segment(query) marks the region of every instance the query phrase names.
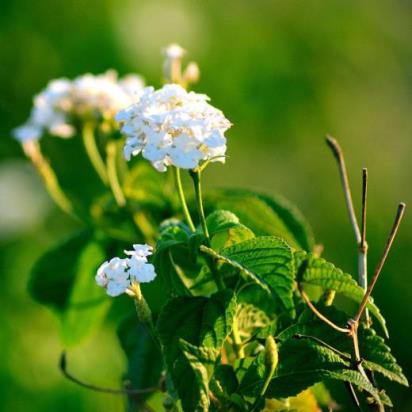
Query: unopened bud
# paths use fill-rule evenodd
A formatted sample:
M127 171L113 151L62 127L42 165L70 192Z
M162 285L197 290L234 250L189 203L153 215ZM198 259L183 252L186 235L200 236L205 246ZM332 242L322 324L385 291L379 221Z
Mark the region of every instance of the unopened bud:
M273 373L277 366L278 362L278 349L277 345L273 336L269 335L266 340L265 349L265 364L269 372L273 374Z
M194 62L190 62L187 66L184 72L183 76L183 80L186 84L190 84L198 82L200 77L200 73L199 66Z

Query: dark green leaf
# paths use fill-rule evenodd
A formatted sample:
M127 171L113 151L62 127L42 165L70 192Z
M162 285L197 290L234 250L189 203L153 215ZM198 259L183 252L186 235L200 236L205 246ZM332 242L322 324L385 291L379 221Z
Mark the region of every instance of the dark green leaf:
M122 347L127 357L127 372L125 378L131 382L131 386L136 389L143 389L151 387L158 387L163 364L162 355L158 346L153 340L150 334L143 325L138 323L136 315L135 315L123 321L118 330L118 336Z
M43 304L51 307L59 312L63 312L67 305L70 293L76 273L77 267L77 261L82 251L92 238L92 233L89 231L82 231L69 237L42 255L35 264L32 269L29 282L29 289L30 293L34 299Z
M294 305L292 297L294 285L294 275L293 256L290 247L282 240L276 237L262 236L239 243L231 247L223 249L218 253L208 248L202 247L202 250L216 258L222 260L237 269L244 275L258 284L280 300L286 309L292 314Z
M379 337L373 329L364 327L362 324L358 330L358 336L360 353L363 360L364 368L380 373L389 379L404 385L408 386L408 382L396 360L392 354L389 348L385 343L383 338ZM342 334L333 330L327 325L316 317L307 309L307 312L300 317L298 323L286 329L277 336L280 341L285 341L297 334L313 336L344 353L349 357L352 350L352 344L350 339L342 337ZM347 319L346 315L338 311L332 307L321 308L322 313L337 324L344 325Z

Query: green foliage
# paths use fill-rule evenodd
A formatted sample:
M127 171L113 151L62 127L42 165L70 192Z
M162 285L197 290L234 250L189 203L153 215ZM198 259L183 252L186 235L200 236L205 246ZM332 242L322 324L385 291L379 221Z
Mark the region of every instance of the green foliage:
M216 190L206 195L205 199L205 203L207 210L225 210L233 212L239 219L241 223L245 225L257 235L272 235L280 237L284 239L293 247L310 251L313 248L314 240L311 228L297 208L285 200L280 197L269 196L243 189L226 189L224 190Z
M161 352L159 347L145 326L136 322L136 316L131 316L124 320L118 329L118 336L121 346L127 357L127 372L124 378L130 382L132 387L136 389L145 389L158 386L163 368L163 361Z
M62 337L66 345L74 345L81 341L94 332L100 325L103 320L111 302L101 288L97 288L94 277L98 267L106 258L104 249L101 243L96 240L91 232L83 231L69 238L43 255L33 268L29 285L30 292L34 299L52 308L58 315L61 321Z
M293 257L291 249L284 241L276 237L263 236L245 241L224 249L217 253L210 249L203 247L202 250L214 257L222 260L236 269L247 279L256 283L281 301L285 309L292 314L294 305L292 297L294 285L293 268Z
M319 286L326 290L333 290L354 301L359 305L362 300L364 293L363 289L355 282L351 275L345 273L330 263L321 258L315 256L311 253L307 254L302 251L294 253L296 268L298 268L305 262L304 272L302 274L302 278L298 281L303 284ZM388 336L388 333L385 320L381 314L378 308L374 303L372 298L370 298L367 307L372 314L376 317L383 329L386 336Z
M228 290L216 294L209 298L201 297L177 297L169 301L160 314L157 325L158 335L163 347L166 364L172 377L173 383L178 393L185 411L196 410L206 410L205 394L210 376L199 364L204 357L208 358L207 363L211 362L212 354L216 360L216 354L231 331L236 302L234 297Z

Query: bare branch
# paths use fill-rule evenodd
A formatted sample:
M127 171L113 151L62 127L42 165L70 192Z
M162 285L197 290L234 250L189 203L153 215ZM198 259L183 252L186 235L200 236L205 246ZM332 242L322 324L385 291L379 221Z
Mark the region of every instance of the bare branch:
M361 235L359 227L356 216L354 210L351 192L349 182L347 171L342 149L336 139L328 135L326 137L326 141L328 145L331 149L333 154L337 161L342 184L344 192L346 204L357 242L359 244L361 240Z
M318 310L313 304L310 300L306 293L300 288L299 289L302 297L305 301L306 303L312 311L318 318L337 331L343 333L349 333L350 331L349 329L340 327L334 323L325 316L320 312Z
M137 395L151 393L155 391L159 390L159 388L151 387L153 388L137 389L119 389L107 388L98 386L84 382L79 379L71 374L67 369L67 360L66 353L62 352L59 363L59 367L61 371L66 378L80 386L94 391L113 394L118 395Z
M366 307L369 298L373 290L387 257L392 245L395 238L404 214L405 207L406 207L405 203L400 203L398 206L397 213L390 233L382 255L380 261L379 261L369 286L365 294L358 310L357 314L353 320L358 323Z

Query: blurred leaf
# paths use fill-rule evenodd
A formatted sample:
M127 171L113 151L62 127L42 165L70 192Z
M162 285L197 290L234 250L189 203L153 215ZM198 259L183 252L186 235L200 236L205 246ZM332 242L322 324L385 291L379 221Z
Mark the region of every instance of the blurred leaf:
M54 309L61 319L61 329L64 342L68 345L73 345L81 341L99 327L110 305L111 301L106 295L104 290L96 285L95 276L97 268L106 258L105 252L101 244L95 240L90 231L81 231L44 254L36 263L32 271L29 284L29 289L33 297L38 301Z
M364 291L355 281L350 274L345 273L341 270L325 260L310 253L308 254L302 251L295 252L295 265L298 269L305 260L306 267L301 279L297 280L303 284L313 285L321 287L325 290L333 290L360 304L364 295ZM369 298L367 307L372 314L376 317L383 329L386 336L388 336L388 332L385 320L381 314L379 308L373 303L373 298Z
M294 285L294 275L293 256L290 247L282 240L276 237L265 236L261 236L234 245L228 248L223 249L218 253L208 248L204 247L201 249L210 254L214 257L222 260L237 269L248 278L256 283L276 297L280 299L286 310L293 314L294 303L292 298Z
M80 342L99 328L109 308L112 301L106 294L105 289L97 286L95 279L96 272L99 266L106 258L104 250L101 245L95 241L92 241L83 249L77 261L76 275L74 279L67 307L62 315L62 334L63 340L66 345L74 345Z
M209 213L213 210L221 209L233 212L240 220L240 222L249 228L257 235L271 235L278 236L286 240L290 245L299 249L311 250L314 243L312 232L309 225L298 210L287 201L278 197L273 197L242 189L220 189L207 194L205 198L206 211Z
M322 411L311 389L307 389L300 393L296 396L288 398L286 402L278 400L272 399L267 399L264 406L263 412L279 412L293 410L300 412L320 412Z
M103 194L109 192L108 188L104 186L91 164L86 154L81 137L77 135L69 139L63 139L50 136L46 136L41 139L41 146L45 156L49 161L56 175L60 185L74 206L75 211L84 219L87 220L89 216L91 206L95 200Z
M163 366L163 361L160 349L153 340L150 334L144 326L138 323L136 314L124 320L118 329L118 337L122 347L127 357L127 371L125 378L131 382L132 389L143 389L158 386Z
M160 173L147 161L139 159L134 159L131 168L124 178L123 187L126 198L136 203L141 206L152 210L163 211L166 209L170 209L171 205L170 197L173 197L173 192L167 194L167 173Z
M50 306L59 312L63 312L68 304L69 296L77 270L77 261L79 256L85 247L92 239L92 231L84 230L69 237L46 252L37 260L32 269L29 282L29 291L32 297L40 303Z

